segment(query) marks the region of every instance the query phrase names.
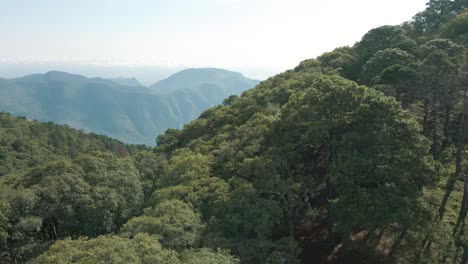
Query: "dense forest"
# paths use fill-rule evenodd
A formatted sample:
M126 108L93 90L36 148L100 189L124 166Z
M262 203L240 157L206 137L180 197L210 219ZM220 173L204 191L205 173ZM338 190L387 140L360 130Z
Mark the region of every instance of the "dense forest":
M220 105L203 112L200 117L179 130L171 129L157 138L157 145L153 150L144 146L126 145L114 140L50 123L44 124L0 114L0 263L277 263L468 263L468 161L467 157L468 129L468 60L468 1L430 0L425 10L415 15L413 20L397 26L383 26L370 31L353 47L341 47L315 58L303 61L297 67L270 78L239 96L230 96Z

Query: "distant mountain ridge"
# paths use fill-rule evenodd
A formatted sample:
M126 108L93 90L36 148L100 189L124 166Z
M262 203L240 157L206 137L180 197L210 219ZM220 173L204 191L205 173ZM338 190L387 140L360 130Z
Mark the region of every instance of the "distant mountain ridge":
M129 143L154 145L156 136L162 133L169 128L178 128L197 117L203 111L222 102L227 97L231 95L238 95L244 91L255 86L259 82L248 78L239 73L210 68L211 69L188 69L175 74L148 87L142 86L136 79L128 78L105 79L101 78L91 78L59 71L51 71L44 74L35 74L13 79L0 79L0 111L8 112L12 114L42 121L50 121L101 134Z
M165 79L162 80L148 87L151 91L159 93L167 93L182 90L186 90L199 91L206 87L215 86L227 93L232 92L236 93L239 89L236 87L246 85L254 87L259 81L246 78L241 73L226 71L228 70L213 68L190 68L178 72Z
M109 78L108 80L115 82L122 85L129 86L143 86L142 83L141 83L135 78L134 77L130 78L120 77L116 77L118 78Z

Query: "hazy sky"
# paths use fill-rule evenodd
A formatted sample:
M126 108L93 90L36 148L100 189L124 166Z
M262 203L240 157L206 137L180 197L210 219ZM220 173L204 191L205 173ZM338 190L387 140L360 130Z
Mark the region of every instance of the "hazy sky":
M364 33L375 27L387 24L398 24L410 19L416 13L424 9L427 0L244 0L51 0L0 0L0 64L15 63L58 62L103 65L139 65L171 67L217 67L240 70L251 75L267 72L279 71L293 67L304 59L313 57L342 45L351 45L360 39Z

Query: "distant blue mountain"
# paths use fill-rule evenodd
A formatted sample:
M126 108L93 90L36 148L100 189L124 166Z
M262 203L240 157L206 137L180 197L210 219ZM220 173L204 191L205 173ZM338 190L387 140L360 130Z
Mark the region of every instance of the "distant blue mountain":
M129 86L144 86L135 78L126 78L121 77L117 78L111 78L107 80L109 80L117 83L122 85Z
M168 78L160 81L150 86L149 89L157 93L168 93L176 91L188 91L205 93L206 89L216 88L217 93L223 94L223 98L228 94L238 94L244 90L239 87L253 87L259 82L256 80L248 79L240 73L228 71L223 69L209 68L192 68L179 71Z
M239 73L209 68L211 69L188 69L177 73L148 87L144 87L135 79L128 79L120 78L114 79L92 78L56 71L52 71L45 74L35 74L13 79L0 79L0 111L8 112L12 114L42 121L50 121L109 136L128 143L132 143L153 145L157 136L169 128L179 128L184 124L199 116L201 112L222 102L224 98L234 94L238 95L244 91L255 86L258 81L247 78Z

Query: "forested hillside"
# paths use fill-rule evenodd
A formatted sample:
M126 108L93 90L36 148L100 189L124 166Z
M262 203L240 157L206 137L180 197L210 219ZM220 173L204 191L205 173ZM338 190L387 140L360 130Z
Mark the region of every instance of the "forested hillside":
M36 74L14 79L0 79L0 111L5 111L17 116L25 116L30 119L66 124L72 127L112 137L127 143L154 145L156 136L162 133L169 128L180 128L186 123L198 117L201 112L222 102L225 97L232 95L238 95L242 92L255 86L258 81L247 78L239 73L218 69L188 69L152 85L159 88L149 88L139 85L138 80L117 78L113 79L91 78L62 72L52 71L45 74ZM188 73L190 78L185 78Z
M82 137L100 142L98 150L83 146L71 153L72 146L65 140L56 147L48 140L57 132L46 132L49 136L30 140L29 148L38 145L59 154L36 158L32 155L21 156L22 144L15 145L17 138L31 137L37 133L21 127L48 126L6 116L1 128L9 137L1 154L14 162L1 177L0 208L1 259L8 263L212 263L468 263L468 188L467 129L468 65L467 61L468 3L464 1L433 0L414 19L399 26L383 26L370 31L353 47L341 47L315 58L303 61L295 68L270 78L239 96L230 96L220 105L203 112L200 117L179 130L171 129L157 138L157 145L152 152L140 146L123 146L114 141L56 126L56 130L67 131L71 138Z

